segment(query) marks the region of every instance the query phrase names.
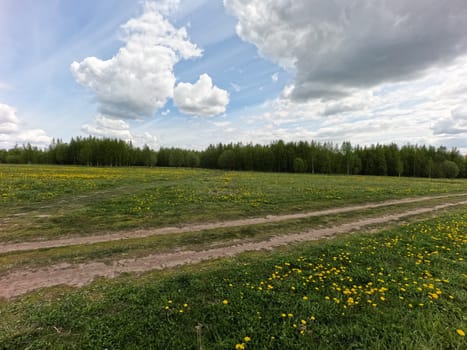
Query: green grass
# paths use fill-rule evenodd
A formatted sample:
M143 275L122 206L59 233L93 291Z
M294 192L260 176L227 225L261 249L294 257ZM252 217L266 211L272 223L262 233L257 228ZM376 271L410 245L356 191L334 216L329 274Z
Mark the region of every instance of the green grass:
M312 229L328 227L333 227L362 219L405 212L423 207L430 207L446 202L442 198L418 203L412 203L394 206L390 206L330 215L325 215L296 220L289 220L282 222L189 232L181 233L150 236L143 238L137 238L103 242L91 244L67 246L26 251L13 252L0 254L0 276L12 269L21 268L36 268L42 266L64 262L75 263L84 263L88 261L98 261L109 262L119 259L137 258L151 254L171 252L175 250L201 250L234 244L234 240L245 242L249 242L266 240L274 236L287 234L302 233ZM423 219L434 214L430 213L409 218L411 221ZM376 225L376 227L368 227L367 230L373 230L378 227L398 224L394 222L383 225ZM449 210L466 211L467 206L463 205Z
M350 176L326 176L322 175L232 172L196 169L140 168L100 168L53 166L0 165L0 241L47 239L71 234L90 235L97 232L176 225L193 222L214 221L271 214L287 213L414 196L462 192L466 190L467 180L438 180L403 178Z
M25 348L32 349L200 349L297 349L464 349L467 341L457 333L458 328L467 332L467 265L464 259L467 254L467 214L463 211L455 211L422 222L409 224L376 234L352 235L329 241L296 245L271 253L261 252L245 254L236 259L225 259L171 271L148 273L141 277L125 276L113 281L101 280L83 289L55 288L35 293L12 302L0 304L0 348L9 349Z

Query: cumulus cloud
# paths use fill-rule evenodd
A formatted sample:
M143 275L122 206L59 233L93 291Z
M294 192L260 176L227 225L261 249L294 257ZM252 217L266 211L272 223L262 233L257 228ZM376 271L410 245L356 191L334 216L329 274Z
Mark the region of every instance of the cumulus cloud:
M275 73L271 75L271 79L273 82L277 82L278 80L278 73Z
M467 37L464 32L467 21L467 7L464 0L441 1L437 0L357 0L353 1L343 0L330 1L312 0L224 0L225 7L238 19L236 31L242 39L256 45L261 55L296 73L290 97L295 100L307 100L315 98L342 98L362 88L366 88L389 82L403 81L420 77L430 68L449 63L467 52Z
M48 145L52 140L43 129L27 129L17 115L17 111L14 107L0 103L0 148L7 148L12 147L17 144L24 144L29 143L33 145L43 147Z
M157 148L159 146L157 137L147 132L141 134L132 132L130 129L130 125L125 121L108 118L102 115L96 117L94 124L86 124L82 125L81 130L88 135L97 137L114 138L129 142L131 141L134 145L141 147L147 145L153 148Z
M213 85L212 80L209 75L203 73L195 84L187 83L179 83L174 90L174 101L178 108L184 113L192 115L205 116L212 116L224 113L229 102L229 96L228 92Z
M72 73L77 82L89 88L95 95L99 111L103 115L121 119L134 119L153 115L157 109L162 108L165 104L167 99L172 97L175 80L173 68L176 63L183 59L188 59L201 56L202 52L197 46L189 41L186 29L175 27L163 16L175 8L179 1L168 1L158 2L145 2L143 14L139 17L131 19L121 27L124 46L110 59L104 60L94 57L88 57L80 62L72 62L71 67Z

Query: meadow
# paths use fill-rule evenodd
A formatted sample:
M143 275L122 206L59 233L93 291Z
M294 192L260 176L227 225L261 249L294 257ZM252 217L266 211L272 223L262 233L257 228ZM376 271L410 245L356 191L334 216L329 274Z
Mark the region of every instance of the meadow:
M91 235L97 232L179 225L187 223L207 222L274 214L291 213L400 198L460 192L467 190L467 179L454 180L360 176L335 176L300 174L238 172L177 168L105 168L54 166L0 165L0 241L47 239L71 235Z
M347 236L334 240L284 248L273 253L259 252L164 272L148 273L140 277L128 275L112 281L100 280L85 288L74 290L64 287L32 294L16 301L0 304L0 342L4 349L118 349L136 348L153 349L339 349L465 349L467 282L466 246L467 240L467 215L465 210L457 210L434 218L377 233Z
M136 260L149 254L189 250L200 251L216 247L228 248L240 242L261 242L277 236L302 233L310 229L332 227L362 219L407 212L417 208L431 207L448 202L459 202L456 206L364 228L329 239L291 244L269 251L246 252L232 258L223 258L136 275L125 273L114 279L99 279L79 289L64 285L42 289L8 300L0 300L0 349L337 349L465 349L467 327L467 262L467 209L466 198L467 180L460 180L239 172L177 168L103 168L56 166L0 165L0 244L73 237L90 237L124 230L129 233L138 230L319 210L412 197L463 194L457 197L427 199L423 201L268 223L216 228L76 245L0 253L0 279L15 271L31 271L57 263L74 264L99 261L109 264L123 257Z

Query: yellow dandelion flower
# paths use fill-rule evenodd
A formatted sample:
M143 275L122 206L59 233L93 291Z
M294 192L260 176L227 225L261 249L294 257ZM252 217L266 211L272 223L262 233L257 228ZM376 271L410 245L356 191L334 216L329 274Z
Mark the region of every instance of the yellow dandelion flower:
M227 299L224 299L222 303L225 305L227 305L229 303Z
M459 336L463 337L465 336L465 332L461 329L457 329L456 332Z
M249 336L245 336L244 339L245 342L247 343L251 341L251 338Z
M238 343L235 345L235 349L238 350L244 350L245 348L245 344L243 343Z

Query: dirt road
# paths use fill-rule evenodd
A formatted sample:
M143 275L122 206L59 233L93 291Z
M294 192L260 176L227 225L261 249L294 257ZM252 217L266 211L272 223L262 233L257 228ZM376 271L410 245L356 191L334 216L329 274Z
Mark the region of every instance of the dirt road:
M337 214L396 205L422 202L435 199L452 198L467 196L467 192L460 194L455 194L435 196L428 196L385 201L381 202L335 208L317 211L299 213L282 215L273 215L262 217L228 221L202 224L187 225L179 227L168 227L145 230L141 230L127 231L101 235L87 236L83 236L53 240L12 243L4 244L0 246L0 254L11 252L31 250L77 245L90 244L128 239L142 238L157 235L173 234L200 231L205 230L226 228L257 225L292 220Z
M218 247L202 251L196 251L188 250L162 254L155 254L133 259L124 259L116 260L109 264L101 262L91 262L79 264L62 263L32 270L28 269L16 270L1 277L0 284L0 297L7 298L12 298L36 289L63 284L74 286L82 286L87 284L97 277L113 278L124 272L136 273L194 263L224 257L230 257L246 251L269 249L293 243L309 241L349 232L371 225L388 223L395 220L448 208L461 205L467 205L467 200L459 200L434 206L421 208L390 215L363 219L329 228L315 229L301 233L275 236L267 240L259 242L246 242L233 245ZM410 203L438 198L452 197L454 196L440 196L434 197L416 198L373 204L326 210L318 212L295 214L253 219L231 221L222 223L161 229L149 231L136 231L135 236L131 233L100 236L99 241L91 241L92 237L85 237L85 242L78 239L62 240L63 245L90 243L103 241L105 236L113 240L147 236L154 234L195 231L199 230L247 225L310 217L316 215L324 215L405 203ZM48 242L34 242L35 244L56 242L60 241L50 241ZM33 249L39 249L35 245Z

